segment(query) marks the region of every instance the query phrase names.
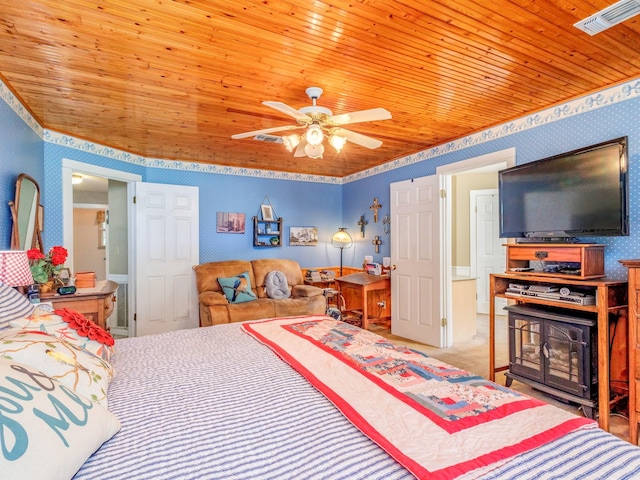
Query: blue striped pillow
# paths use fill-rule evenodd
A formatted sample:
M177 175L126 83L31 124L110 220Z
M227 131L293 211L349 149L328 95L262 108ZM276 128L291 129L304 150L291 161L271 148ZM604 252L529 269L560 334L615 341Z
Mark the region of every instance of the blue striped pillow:
M9 327L9 322L30 316L36 306L14 288L10 286L0 283L0 331Z

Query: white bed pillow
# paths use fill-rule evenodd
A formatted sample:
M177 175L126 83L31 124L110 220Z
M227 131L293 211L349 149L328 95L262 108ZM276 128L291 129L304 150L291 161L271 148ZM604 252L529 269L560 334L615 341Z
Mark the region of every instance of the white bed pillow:
M90 455L120 429L120 423L114 415L101 405L79 395L69 388L32 367L6 358L0 358L0 402L2 418L2 447L0 451L0 477L4 480L36 479L40 480L71 479Z
M0 330L2 330L9 327L9 322L18 319L28 317L36 307L28 299L14 288L4 284L0 283Z
M107 390L114 373L111 365L97 356L79 347L47 333L20 329L13 328L0 331L0 357L28 365L55 379L85 397L100 403L107 409Z

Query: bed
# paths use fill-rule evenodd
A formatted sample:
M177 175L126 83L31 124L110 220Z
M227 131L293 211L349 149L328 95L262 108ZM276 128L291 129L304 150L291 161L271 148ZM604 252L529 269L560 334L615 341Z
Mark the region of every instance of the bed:
M400 430L412 437L434 426L422 427L409 415L406 422L395 414L410 409L393 386L377 384L372 392L360 389L368 383L377 383L371 370L362 374L344 357L365 359L368 366L379 370L378 353L371 355L371 343L394 355L424 355L395 346L381 337L325 316L309 316L214 326L143 337L117 340L109 362L115 373L108 389L106 410L118 420L117 430L83 463L73 478L78 480L113 479L391 479L430 478L529 479L640 478L640 449L597 428L594 422L550 406L536 404L531 408L512 407L511 400L501 400L510 390L430 359L424 370L439 370L438 384L447 388L470 384L494 391L499 399L488 420L468 425L465 409L456 407L456 418L462 418L464 426L453 430L456 441L442 448L442 444L421 438L409 445L391 438ZM483 452L479 463L474 459L443 467L438 462L440 457L463 457L476 448ZM531 436L522 431L528 423L533 427L555 415L559 418ZM501 447L501 441L510 435L523 435L518 447ZM392 403L388 411L377 402L380 395ZM508 423L517 424L512 433L500 434ZM515 398L515 405L530 404L533 399ZM346 401L354 390L358 392L352 406ZM329 339L320 347L310 337ZM402 371L397 378L404 382L408 375ZM474 428L482 428L479 435L471 432ZM0 389L0 413L3 407ZM428 463L435 459L435 468Z

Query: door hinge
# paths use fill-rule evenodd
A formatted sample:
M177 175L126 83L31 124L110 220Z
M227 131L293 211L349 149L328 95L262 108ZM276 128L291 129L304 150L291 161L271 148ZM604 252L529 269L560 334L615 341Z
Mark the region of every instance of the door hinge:
M136 201L137 197L135 196L133 196L133 203L136 204Z
M441 325L442 327L446 327L448 323L447 322L447 318L445 317L444 316L441 320Z
M446 191L445 189L441 189L440 192L440 197L442 198L446 198Z
M133 321L136 322L137 320L137 313L134 313L133 316Z

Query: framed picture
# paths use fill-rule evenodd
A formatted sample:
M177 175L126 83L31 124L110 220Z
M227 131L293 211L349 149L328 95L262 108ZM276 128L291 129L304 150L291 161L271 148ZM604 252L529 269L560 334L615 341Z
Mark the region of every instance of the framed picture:
M217 212L216 217L216 233L238 233L242 234L245 233L245 213Z
M275 221L272 205L261 204L262 221Z
M290 231L289 242L290 246L316 246L318 242L318 231L317 227L290 227Z

